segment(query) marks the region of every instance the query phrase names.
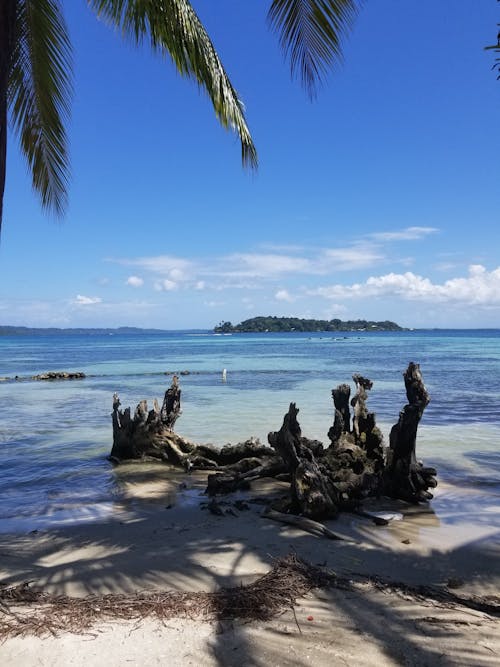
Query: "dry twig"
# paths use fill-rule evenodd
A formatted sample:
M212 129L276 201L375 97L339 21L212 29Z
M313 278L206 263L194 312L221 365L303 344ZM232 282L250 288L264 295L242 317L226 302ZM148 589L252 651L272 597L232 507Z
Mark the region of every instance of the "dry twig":
M151 593L94 595L83 598L52 595L31 589L28 584L0 590L0 601L6 602L7 611L0 615L0 641L15 636L56 634L62 632L84 633L100 622L116 620L133 620L138 621L151 617L163 621L176 617L215 619L238 618L252 620L268 620L284 609L293 607L294 601L314 588L328 586L335 576L309 564L292 555L276 560L271 570L251 584L233 588L227 588L212 592L159 592Z

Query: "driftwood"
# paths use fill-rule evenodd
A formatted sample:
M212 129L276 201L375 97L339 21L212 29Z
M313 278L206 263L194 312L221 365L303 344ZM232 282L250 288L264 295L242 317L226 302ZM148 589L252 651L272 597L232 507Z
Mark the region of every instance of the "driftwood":
M326 450L319 443L303 438L297 419L298 408L292 402L279 432L268 433L269 444L280 453L291 475L291 494L288 511L312 518L333 517L341 510L356 511L364 497L385 495L412 502L430 500L432 496L428 489L436 486L436 470L417 461L415 452L417 427L429 399L418 365L411 362L404 374L408 403L402 411L398 422L391 431L389 448L384 447L382 434L376 424L375 415L366 408L368 393L374 383L358 374L353 375L357 392L350 402L353 409L352 430L349 406L350 389L348 385L341 385L332 392L335 408L334 422L328 433L331 444Z
M367 407L368 393L372 387L372 381L358 374L352 375L357 391L350 401L350 385L342 384L332 391L334 406L334 422L328 432L329 446L303 436L297 417L299 410L292 402L279 431L268 433L269 448L252 439L233 446L218 447L192 443L174 432L173 427L181 413L181 393L177 375L165 394L161 410L156 399L150 411L146 401L139 402L132 418L130 408L121 411L118 394L113 396L113 447L110 458L117 462L126 459L159 459L189 471L194 468L210 470L206 492L210 497L249 488L251 482L263 477L286 479L290 484L290 494L274 504L273 509L313 519L334 517L341 511L356 511L364 515L359 506L365 497L385 495L412 502L426 501L433 497L429 490L436 486L435 470L417 461L415 450L418 425L429 399L418 364L411 362L403 375L408 400L390 434L390 446L386 448L374 414ZM380 525L385 522L370 516Z
M286 471L286 465L277 457L267 457L268 462L261 464L259 459L254 458L255 462L259 464L244 472L239 472L237 468L247 464L246 461L252 461L252 459L246 458L241 459L238 463L231 466L231 470L224 473L217 472L208 475L206 493L210 496L229 493L250 488L251 482L261 478L270 477L276 478Z
M437 487L436 472L434 468L424 467L422 463L417 461L415 451L417 428L425 408L430 401L430 397L424 385L419 365L411 362L404 374L404 378L408 402L401 412L398 423L393 426L390 435L390 447L387 453L387 458L384 476L384 489L386 494L392 497L414 502L429 500L434 496L427 489Z
M113 432L113 444L110 459L117 463L124 460L137 459L147 460L155 459L181 467L188 471L195 469L221 470L227 475L242 475L254 469L273 462L279 463L281 473L285 469L271 448L263 445L257 440L251 439L233 446L227 445L221 448L206 444L195 444L173 431L173 427L181 413L181 393L178 377L174 376L171 386L166 390L161 410L156 398L153 402L153 409L148 410L147 400L143 400L138 404L132 418L130 408L120 410L120 400L118 394L114 393L112 418Z
M289 514L282 513L272 509L268 508L262 512L261 516L279 522L298 527L304 531L317 536L318 535L326 537L333 540L352 541L350 538L340 534L331 530L321 523L305 517Z
M318 463L314 454L313 447L307 439L302 437L300 426L297 420L298 408L291 402L288 412L285 416L281 429L277 432L269 433L268 440L271 445L280 455L286 464L291 475L291 496L290 510L294 513L300 513L307 517L335 516L339 510L340 498L338 490ZM321 453L322 447L316 447L316 454Z

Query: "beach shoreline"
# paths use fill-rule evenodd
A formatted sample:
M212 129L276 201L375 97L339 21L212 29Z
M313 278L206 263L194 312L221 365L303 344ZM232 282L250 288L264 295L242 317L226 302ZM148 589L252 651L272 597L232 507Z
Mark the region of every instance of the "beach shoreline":
M264 502L283 492L283 485L273 480L259 480L243 498L249 509L236 509L233 496L222 499L223 517L210 514L203 491L207 473L193 475L134 464L123 468L119 495L112 513L92 522L55 526L20 534L0 534L1 580L3 588L31 581L30 586L50 594L76 596L112 594L132 595L138 591L209 591L250 584L270 570L276 559L291 554L357 583L353 591L319 589L296 601L296 607L268 622L241 622L237 620L169 619L165 627L149 617L138 623L108 622L94 629L93 641L69 633L41 639L33 636L8 638L0 647L1 664L122 664L126 660L135 661L133 643L138 636L148 657L144 664L232 664L226 643L232 644L232 656L246 650L249 664L308 664L307 655L325 665L333 650L349 664L430 664L442 654L440 664L466 664L464 652L471 651L468 664L484 664L500 653L499 620L463 607L445 611L432 602L411 599L370 586L370 581L401 582L412 587L424 585L486 599L499 595L500 575L497 565L500 552L499 512L483 511L481 520L467 509L467 491L446 485L441 487L433 504L414 506L382 499L368 503L373 511L391 513L395 517L388 526L376 526L366 519L345 513L325 525L347 536L351 541L331 541L261 517ZM439 645L432 645L419 617L438 619L427 623L440 628ZM389 614L393 623L415 636L400 638L383 620ZM361 632L368 651L354 650L356 632ZM107 660L88 654L102 644ZM445 632L453 618L453 641ZM227 639L220 645L220 632ZM456 501L462 497L462 512ZM409 662L402 660L406 650Z

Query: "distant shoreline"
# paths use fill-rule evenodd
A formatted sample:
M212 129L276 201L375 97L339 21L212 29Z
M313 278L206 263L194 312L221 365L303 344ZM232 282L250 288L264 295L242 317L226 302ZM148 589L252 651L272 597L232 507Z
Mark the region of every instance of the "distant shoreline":
M216 328L159 329L131 327L103 328L83 327L67 328L45 327L33 327L0 325L0 336L19 336L42 335L46 336L57 335L134 335L143 334L152 335L160 335L178 333L203 334L233 333L237 334L242 333L246 334L277 333L283 334L318 333L401 333L428 332L451 331L500 331L500 327L473 327L469 328L443 327L429 327L389 329L374 329L370 330L364 329L319 329L284 331L246 331L234 329L228 332L222 332Z
M174 330L132 327L102 328L95 328L91 327L87 328L81 327L69 328L9 326L5 325L0 327L0 336L12 335L13 336L17 335L21 336L26 335L101 335L117 335L154 334L160 335L179 331L185 331L205 333L211 333L213 329L186 329Z

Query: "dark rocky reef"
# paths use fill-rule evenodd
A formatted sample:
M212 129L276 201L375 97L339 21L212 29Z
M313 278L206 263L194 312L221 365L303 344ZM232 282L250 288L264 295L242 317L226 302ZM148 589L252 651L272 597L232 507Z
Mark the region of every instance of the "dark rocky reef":
M83 372L52 371L47 372L33 376L32 377L33 380L54 380L77 379L82 379L86 377Z

